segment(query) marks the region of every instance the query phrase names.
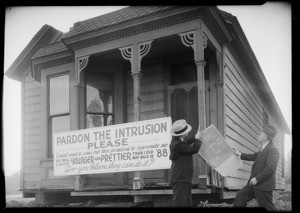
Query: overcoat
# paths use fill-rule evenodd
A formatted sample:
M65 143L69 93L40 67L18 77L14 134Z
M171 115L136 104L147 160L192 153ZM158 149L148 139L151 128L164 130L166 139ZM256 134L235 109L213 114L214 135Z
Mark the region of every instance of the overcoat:
M272 142L268 142L270 143L261 151L253 154L248 154L242 153L241 158L242 160L253 161L254 161L251 172L250 181L254 176L257 180L257 184L253 186L258 190L265 191L272 191L275 189L276 183L275 174L276 176L276 170L279 159L279 152Z
M201 141L193 137L188 139L185 139L185 141L181 141L179 137L173 137L169 147L170 147L170 157L169 157L172 162L171 169L170 181L171 183L180 182L187 182L191 183L193 174L193 160L192 155L198 152L201 145Z

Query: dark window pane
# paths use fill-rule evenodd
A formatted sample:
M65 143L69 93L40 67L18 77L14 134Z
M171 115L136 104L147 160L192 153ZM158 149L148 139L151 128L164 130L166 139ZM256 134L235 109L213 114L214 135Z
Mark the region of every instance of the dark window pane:
M114 86L113 81L114 83L113 75L109 74L97 73L91 73L87 72L86 75L86 109L87 113L91 112L104 113L113 113L113 95L114 89L113 91Z
M172 121L175 121L179 119L187 119L187 104L188 106L187 99L187 92L183 89L176 89L172 92L171 97L171 113Z
M50 86L49 84L50 94L49 100L50 106L50 115L57 115L55 114L65 113L69 112L69 75L61 75L63 76L51 77L50 80Z
M87 114L86 117L86 128L102 127L103 126L113 125L113 116L111 115L93 114Z
M172 83L171 83L172 85L179 84L187 82L196 82L197 80L197 68L194 62L190 63L177 65L172 67L171 75Z

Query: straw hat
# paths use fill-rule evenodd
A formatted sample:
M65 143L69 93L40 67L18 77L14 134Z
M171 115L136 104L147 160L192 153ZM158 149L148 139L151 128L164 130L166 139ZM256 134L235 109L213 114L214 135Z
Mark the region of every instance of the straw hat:
M185 134L191 131L192 127L188 124L187 124L186 120L182 119L175 121L172 126L171 130L171 134L174 136L180 136Z

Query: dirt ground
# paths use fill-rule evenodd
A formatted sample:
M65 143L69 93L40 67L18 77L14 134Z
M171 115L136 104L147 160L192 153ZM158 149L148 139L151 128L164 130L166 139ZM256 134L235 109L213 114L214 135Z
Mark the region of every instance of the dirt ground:
M126 208L150 208L154 206L150 203L146 203L138 204L133 202L116 200L117 201L106 201L98 202L93 200L89 200L81 202L67 203L63 203L52 205L40 205L36 203L34 198L7 198L6 203L6 208L25 208L48 207L67 207L71 208L78 207L92 207L107 208L111 207ZM275 207L280 211L292 211L292 195L291 191L278 191L274 192L273 196ZM196 206L199 208L208 207L206 208L213 207L232 207L232 204L224 202L222 203L212 203L200 201L200 203ZM256 199L249 202L248 203L247 207L257 207Z

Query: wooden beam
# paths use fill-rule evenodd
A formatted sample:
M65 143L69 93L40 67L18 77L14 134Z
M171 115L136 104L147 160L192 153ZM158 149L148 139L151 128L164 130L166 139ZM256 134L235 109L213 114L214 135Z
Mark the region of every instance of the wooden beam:
M109 191L83 191L79 192L75 191L76 192L71 192L71 196L105 196L124 195L172 195L173 193L174 192L170 189L164 189L162 190L129 190ZM192 194L209 194L211 193L211 189L192 189Z
M223 189L220 193L220 199L224 200L225 199L234 199L236 197L237 191L223 191Z

